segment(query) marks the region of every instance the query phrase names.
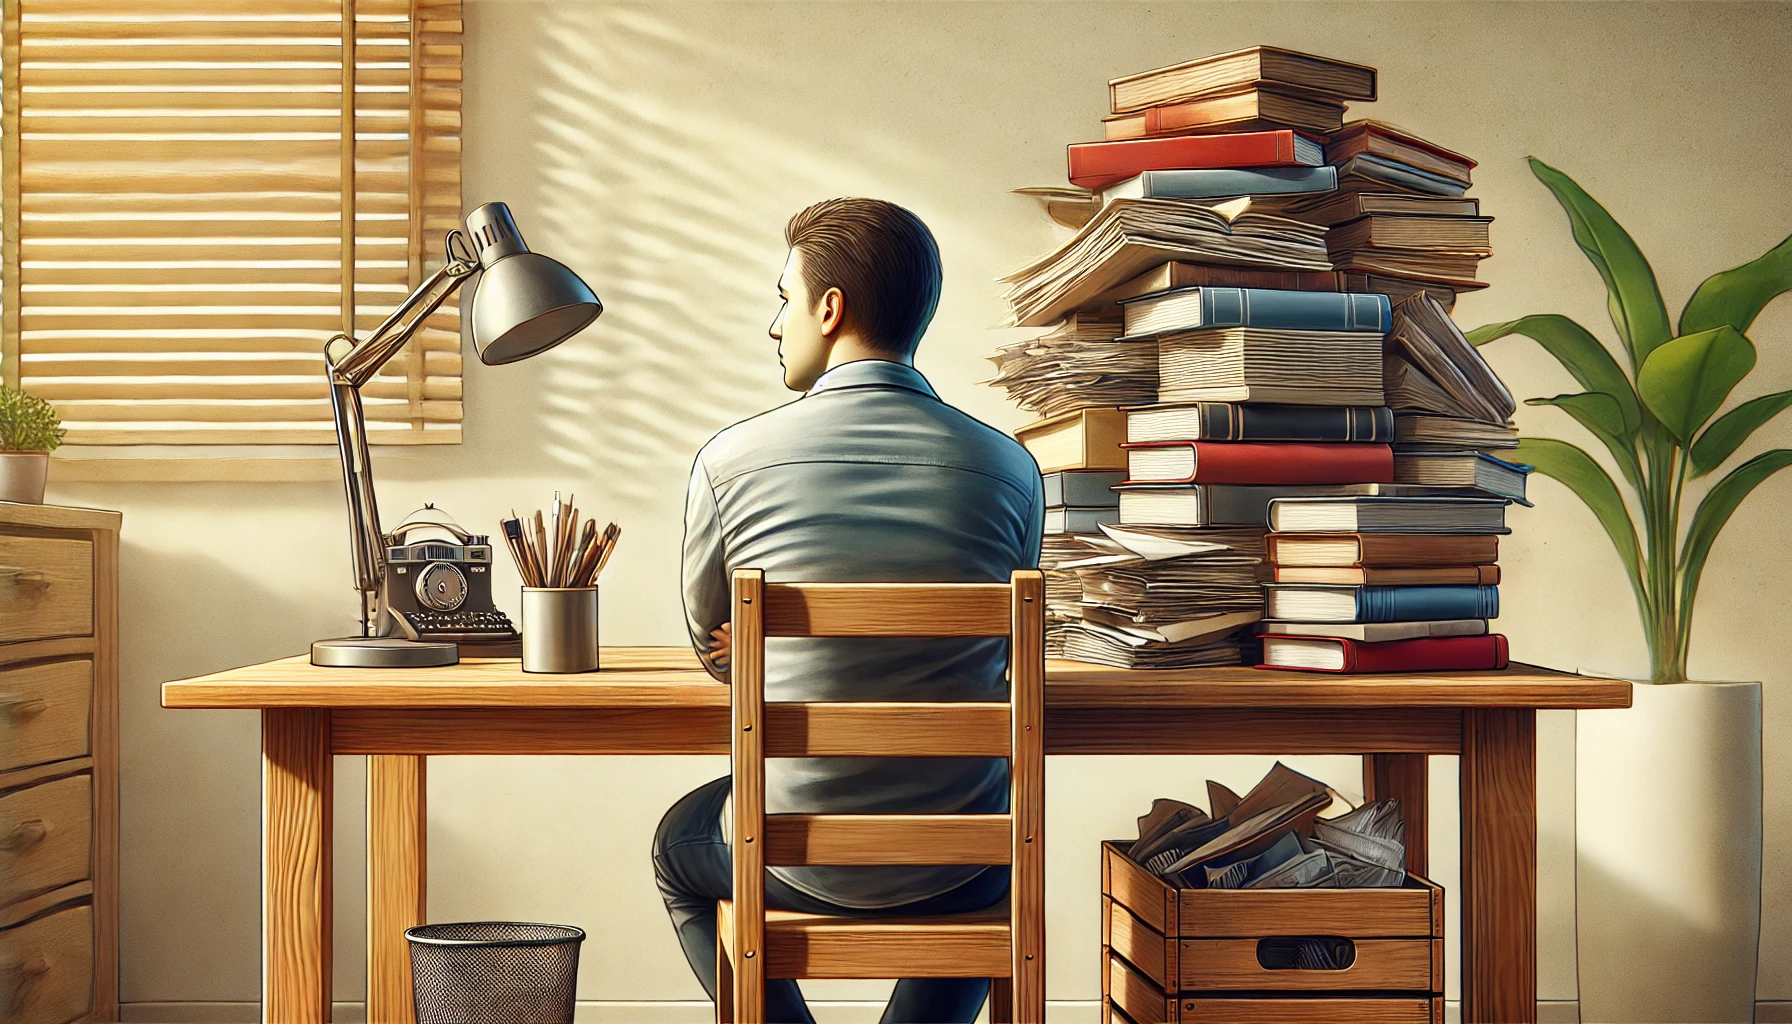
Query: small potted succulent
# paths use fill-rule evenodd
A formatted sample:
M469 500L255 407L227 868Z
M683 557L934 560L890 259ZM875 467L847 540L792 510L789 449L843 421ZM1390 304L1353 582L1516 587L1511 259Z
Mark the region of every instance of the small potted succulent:
M18 390L0 386L0 501L40 504L43 500L50 452L59 446L65 433L54 407L47 401Z

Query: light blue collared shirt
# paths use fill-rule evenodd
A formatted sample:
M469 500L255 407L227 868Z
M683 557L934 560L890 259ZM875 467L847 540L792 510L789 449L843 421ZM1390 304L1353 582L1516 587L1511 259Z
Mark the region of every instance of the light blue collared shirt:
M731 571L759 567L772 582L1006 582L1014 569L1036 567L1042 539L1044 496L1037 464L1015 440L942 402L919 372L895 361L861 360L833 367L800 399L729 427L710 441L695 459L687 498L683 569L684 601L692 644L706 654L711 632L729 619ZM765 689L771 701L1006 701L1006 641L999 639L768 639ZM767 811L848 813L999 813L1007 808L1006 761L976 758L815 758L774 760L767 768ZM953 889L982 869L960 866L774 868L781 878L807 893L844 906L871 908L911 903Z

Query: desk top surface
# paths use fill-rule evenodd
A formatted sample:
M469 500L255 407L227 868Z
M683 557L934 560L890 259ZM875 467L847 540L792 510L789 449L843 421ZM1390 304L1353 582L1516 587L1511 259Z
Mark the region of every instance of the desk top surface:
M523 673L517 659L467 659L454 666L423 669L318 668L299 656L163 684L162 703L166 708L412 708L727 707L729 688L707 676L688 647L603 648L600 672L568 675ZM1125 670L1051 659L1047 662L1046 701L1048 709L1144 707L1354 707L1523 707L1553 709L1629 707L1631 699L1629 682L1570 674L1518 663L1503 671L1340 675L1232 667L1161 671Z

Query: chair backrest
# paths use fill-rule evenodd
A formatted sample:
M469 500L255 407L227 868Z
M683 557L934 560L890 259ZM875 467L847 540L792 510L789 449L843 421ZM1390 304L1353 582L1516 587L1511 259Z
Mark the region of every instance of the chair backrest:
M1009 583L932 584L766 583L761 569L738 569L733 576L732 650L733 850L737 965L750 966L763 946L763 883L765 865L1011 865L1011 905L1015 910L1016 957L1043 958L1043 948L1020 950L1023 931L1042 942L1043 929L1018 918L1024 906L1030 916L1043 908L1044 780L1043 735L1043 574L1036 570L1015 571ZM773 703L764 701L764 642L767 637L1006 637L1009 641L1009 703ZM764 759L769 756L1007 757L1010 764L1010 813L997 815L906 815L764 814Z

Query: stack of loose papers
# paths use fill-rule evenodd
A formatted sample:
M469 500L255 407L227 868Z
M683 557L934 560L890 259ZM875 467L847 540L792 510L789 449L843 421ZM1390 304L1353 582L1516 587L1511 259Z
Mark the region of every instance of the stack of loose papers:
M1052 576L1075 576L1078 596L1072 604L1067 580L1057 585L1048 575L1048 655L1126 668L1175 668L1238 664L1247 653L1238 631L1261 618L1261 594L1256 575L1263 556L1261 532L1250 530L1133 529L1103 526L1104 538L1083 538L1094 554L1081 559L1053 559Z
M1156 399L1158 384L1158 350L1155 340L1117 340L1121 330L1120 318L1077 314L1039 338L1002 347L991 359L997 366L997 375L986 383L1004 388L1009 399L1047 419L1080 408L1149 404Z
M1189 260L1206 264L1302 271L1331 271L1325 240L1325 228L1248 210L1248 202L1209 207L1177 199L1115 199L1057 251L1005 278L1014 325L1046 327L1100 294L1169 260Z

